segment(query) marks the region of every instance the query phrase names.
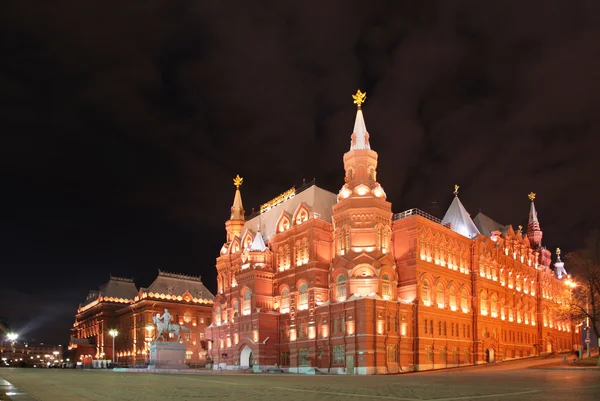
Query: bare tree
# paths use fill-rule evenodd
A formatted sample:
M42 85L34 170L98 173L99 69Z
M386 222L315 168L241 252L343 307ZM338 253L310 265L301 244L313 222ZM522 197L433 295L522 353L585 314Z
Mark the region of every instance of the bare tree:
M577 284L572 293L569 307L569 311L573 320L585 321L584 327L594 333L599 340L600 338L600 230L593 230L588 237L583 249L567 254L566 258L568 268Z

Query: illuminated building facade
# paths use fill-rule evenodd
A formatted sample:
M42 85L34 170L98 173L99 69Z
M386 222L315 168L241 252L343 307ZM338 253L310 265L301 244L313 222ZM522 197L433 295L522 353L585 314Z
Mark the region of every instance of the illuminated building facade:
M211 322L214 295L207 290L199 277L188 276L160 271L158 276L148 288L137 288L131 279L113 277L96 291L90 291L86 300L78 309L73 327L69 349L76 351L76 360L92 366L92 360L112 360L113 340L108 331L115 329L119 332L115 339L115 362L131 365L141 365L148 362L149 352L149 344L154 338L152 316L163 313L166 308L173 317L172 321L191 329L182 334L182 341L186 346L186 359L189 364L204 364L206 360L206 350L205 329Z
M240 189L243 180L238 176L234 181L236 188L230 219L225 223L226 239L216 263L218 289L213 308L213 323L207 329L208 353L217 369L265 369L276 367L293 372L321 372L357 374L380 374L461 366L573 349L575 336L570 323L557 320L556 307L566 300L565 287L551 268L551 254L542 245L542 235L532 193L527 233L499 224L481 213L472 220L460 201L456 186L454 199L442 220L416 209L394 214L377 177L378 155L371 147L361 108L365 95L359 91L353 98L358 107L350 148L344 156L345 183L337 195L313 185L287 192L261 206L259 214L245 218Z

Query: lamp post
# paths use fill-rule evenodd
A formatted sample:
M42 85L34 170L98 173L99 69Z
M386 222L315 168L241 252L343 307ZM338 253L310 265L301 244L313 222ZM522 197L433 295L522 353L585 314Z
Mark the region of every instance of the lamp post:
M17 340L18 336L18 334L13 332L11 332L7 334L7 338L11 341L12 353L13 364L14 364L16 351L15 348L15 341Z
M115 338L118 334L118 332L116 329L112 329L108 331L110 332L109 333L112 337L112 357L113 365L115 362Z

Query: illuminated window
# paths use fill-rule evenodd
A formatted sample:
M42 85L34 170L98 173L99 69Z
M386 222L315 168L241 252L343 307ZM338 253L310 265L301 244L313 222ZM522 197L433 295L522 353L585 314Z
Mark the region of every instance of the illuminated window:
M438 307L440 308L444 308L445 304L444 299L444 292L443 285L440 283L439 283L436 288L436 302Z
M480 294L480 311L481 315L486 316L488 315L488 303L487 294L483 291L481 291Z
M456 289L453 287L451 287L449 294L449 305L451 309L451 310L455 311L457 308L457 304Z
M218 327L221 323L221 308L218 306L215 310L215 320Z
M189 323L191 322L192 318L192 316L190 312L188 311L184 313L184 322Z
M498 317L498 300L496 295L494 293L491 298L491 316L494 317Z
M468 296L467 291L463 289L461 293L461 308L463 312L467 313L469 309L468 306Z
M286 288L282 291L281 296L281 303L280 312L283 313L287 313L289 312L290 302L289 290L290 289Z
M342 302L345 301L346 297L346 280L344 275L339 275L336 281L336 298L338 302Z
M244 292L243 299L243 315L249 315L251 312L251 298L252 292L248 289Z
M308 287L306 283L304 283L300 286L299 291L299 304L298 308L299 310L308 309Z
M423 281L421 289L421 297L425 305L429 306L431 305L431 301L430 286L428 281Z
M392 292L391 283L388 275L384 274L383 276L382 274L382 297L387 300L392 298Z
M239 302L236 298L236 300L234 300L232 306L233 304L233 316L236 316L234 315L239 314Z

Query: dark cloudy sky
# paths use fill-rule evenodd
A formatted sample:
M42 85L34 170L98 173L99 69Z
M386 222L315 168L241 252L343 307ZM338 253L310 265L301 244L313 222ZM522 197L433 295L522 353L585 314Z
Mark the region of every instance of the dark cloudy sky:
M600 2L596 0L378 1L97 1L14 1L4 4L0 13L0 311L19 330L40 340L66 342L75 309L88 291L114 275L134 277L139 285L148 285L159 269L203 276L208 288L215 289L214 260L224 239L224 225L233 197L232 177L238 173L245 178L242 194L247 211L307 178L336 193L343 183L342 155L348 149L356 109L350 96L358 87L369 94L364 110L373 148L380 154L379 178L396 212L438 201L442 214L451 200L453 184L461 184L461 199L473 216L480 210L504 224L525 224L528 211L527 192L538 192L536 201L547 247L576 248L590 228L600 225L598 198L600 103Z

